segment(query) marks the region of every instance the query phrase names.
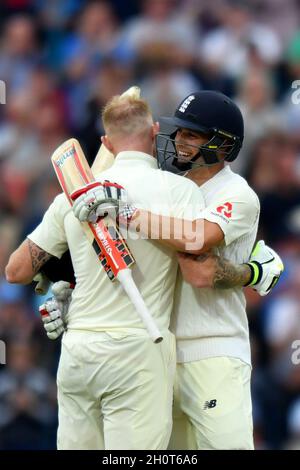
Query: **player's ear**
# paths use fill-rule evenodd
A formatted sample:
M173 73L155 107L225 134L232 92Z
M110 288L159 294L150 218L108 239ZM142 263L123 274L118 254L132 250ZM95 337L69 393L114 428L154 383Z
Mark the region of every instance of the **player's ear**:
M155 135L159 133L160 127L158 120L157 122L153 123L152 128L152 136L154 139Z
M111 152L113 153L113 146L111 142L107 136L106 134L105 136L101 136L101 141L104 146Z

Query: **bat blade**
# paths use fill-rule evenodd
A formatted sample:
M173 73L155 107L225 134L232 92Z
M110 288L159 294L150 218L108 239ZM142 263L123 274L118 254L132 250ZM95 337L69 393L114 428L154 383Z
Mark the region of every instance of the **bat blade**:
M76 139L72 138L63 143L53 154L51 158L54 168L61 186L64 192L68 198L71 205L73 204L70 196L74 191L88 183L95 181L93 174L87 162L80 145Z

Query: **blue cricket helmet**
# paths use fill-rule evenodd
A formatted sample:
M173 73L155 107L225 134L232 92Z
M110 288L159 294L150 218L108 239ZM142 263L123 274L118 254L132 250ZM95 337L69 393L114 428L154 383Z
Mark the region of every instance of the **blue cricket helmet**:
M160 121L176 128L184 128L210 135L209 141L206 144L199 146L199 154L186 166L190 165L190 169L196 166L195 161L202 155L205 165L212 165L219 162L218 151L222 151L225 161L231 162L235 160L242 146L244 135L244 126L242 113L236 104L229 97L219 92L206 90L189 94L178 106L173 117L162 117ZM158 134L157 144L157 151L159 164L163 168L163 160L172 158L176 159L175 137L177 132L170 134ZM173 143L173 147L168 144L163 148L159 145L160 137L167 139L167 135Z

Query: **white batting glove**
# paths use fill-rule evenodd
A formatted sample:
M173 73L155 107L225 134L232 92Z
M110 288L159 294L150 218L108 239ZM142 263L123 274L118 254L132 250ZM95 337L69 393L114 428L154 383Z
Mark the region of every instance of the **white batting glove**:
M106 180L103 184L99 182L90 183L71 194L71 197L74 202L73 205L73 211L75 216L81 221L96 222L98 217L103 217L108 214L117 215L121 207L127 204L127 194L125 189L117 183L112 183Z
M265 244L264 240L259 240L256 244L252 252L249 260L247 264L251 268L252 274L252 278L247 285L251 286L262 296L264 296L271 292L271 291L277 283L284 269L283 261L275 251Z
M39 311L48 337L49 339L54 340L58 338L65 330L65 318L67 314L71 300L73 289L72 285L68 282L62 281L53 284L52 289L54 296L51 298L47 299L47 301L39 307Z
M57 301L62 303L61 307L63 311L63 314L66 315L71 301L71 297L75 286L71 283L66 281L59 281L53 284L51 289L54 296L54 297Z

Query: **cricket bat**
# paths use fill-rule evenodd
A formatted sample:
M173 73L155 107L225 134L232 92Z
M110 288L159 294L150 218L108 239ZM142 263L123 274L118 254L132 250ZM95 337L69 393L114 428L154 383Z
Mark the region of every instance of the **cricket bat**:
M152 340L156 343L161 342L163 338L146 306L144 301L132 277L130 266L134 263L134 259L129 249L120 234L116 225L106 225L103 219L98 219L95 223L87 222L82 222L82 228L87 238L92 245L106 273L111 281L117 279L121 284L134 306L145 326ZM76 139L72 138L63 143L53 154L51 158L58 180L70 204L73 205L72 195L86 184L95 182L92 170L89 166L81 147L79 143Z

